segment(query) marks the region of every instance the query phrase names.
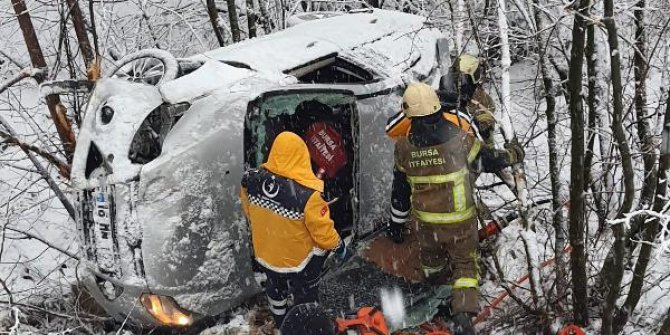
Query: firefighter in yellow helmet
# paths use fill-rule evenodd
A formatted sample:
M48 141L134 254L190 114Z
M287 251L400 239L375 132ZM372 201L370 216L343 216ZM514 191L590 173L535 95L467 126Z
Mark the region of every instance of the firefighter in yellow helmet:
M524 153L520 147L512 145L503 150L496 150L482 145L482 141L469 134L460 127L444 118L440 112L442 108L436 92L431 86L421 83L411 83L404 92L402 110L412 123L408 136L397 138L394 155L395 163L392 197L392 219L387 227L389 238L401 244L407 222L411 221L418 237L422 268L428 281L437 285L450 284L454 290L451 305L453 329L456 335L475 334L470 320L478 311L478 249L477 216L470 176L470 166L479 159L485 172L494 172L522 160ZM452 271L452 281L446 280L442 273L449 266Z
M491 97L486 93L481 84L481 68L478 58L465 54L457 58L447 74L440 79L440 87L437 92L440 101L443 107L442 116L448 121L453 123L472 135L477 137L489 146L493 148L493 132L496 122L495 115L495 105ZM407 136L411 127L411 123L403 111L401 111L387 120L386 133L391 139L396 140L400 137Z
M466 113L468 115L473 117L477 129L487 144L492 145L493 143L492 134L496 124L495 113L495 105L492 99L485 91L482 86L482 69L478 58L468 54L463 54L456 59L449 73L440 79L440 89L438 92L442 101L452 101L457 105L456 109Z

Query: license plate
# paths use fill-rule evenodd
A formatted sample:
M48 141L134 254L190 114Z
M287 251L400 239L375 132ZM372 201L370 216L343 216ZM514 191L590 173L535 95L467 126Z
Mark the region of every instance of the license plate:
M100 270L108 272L115 272L115 258L113 232L113 223L110 214L110 207L113 205L110 201L110 197L106 189L97 189L94 193L95 203L93 214L96 253L97 263Z

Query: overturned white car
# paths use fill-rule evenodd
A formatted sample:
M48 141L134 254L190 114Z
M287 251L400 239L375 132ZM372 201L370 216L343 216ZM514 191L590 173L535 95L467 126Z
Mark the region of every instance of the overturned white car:
M441 75L439 46L445 42L437 29L431 28L423 17L376 9L321 18L312 14L295 26L273 34L180 60L163 51L149 51L125 56L109 78L101 79L92 92L74 157L72 179L79 201L78 223L86 264L81 275L94 298L114 317L151 325L188 326L201 319L221 314L261 291L253 275L248 228L242 217L238 196L240 180L244 169L261 165L276 134L288 129L302 136L311 123L320 122L333 125L343 143L346 161L336 174L326 176L326 193L339 199L332 210L338 230L359 235L372 231L388 207L392 172L392 145L383 132L387 118L398 112L405 79L436 82Z

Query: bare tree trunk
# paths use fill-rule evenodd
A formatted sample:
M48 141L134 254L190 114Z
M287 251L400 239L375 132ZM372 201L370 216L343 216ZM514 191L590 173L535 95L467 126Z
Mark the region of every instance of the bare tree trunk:
M225 46L225 42L223 36L223 30L219 24L219 16L218 11L216 7L215 0L207 0L206 2L208 15L214 32L220 47Z
M610 143L603 139L604 135L602 130L610 127L603 127L603 118L607 116L601 115L603 90L599 82L601 75L599 69L599 60L596 39L596 32L594 24L589 24L587 28L587 42L585 50L587 65L588 89L587 104L588 108L587 129L587 147L585 159L585 192L591 191L590 195L592 197L599 223L599 229L601 230L605 228L608 213L603 198L603 190L607 188L607 181L593 176L594 172L595 145L598 139L600 147L600 156L602 160L604 156L603 151L604 143ZM602 162L598 171L601 176L606 175L602 168Z
M47 67L46 62L44 57L28 11L24 0L11 0L15 12L17 16L33 67L43 69ZM49 111L63 145L64 151L68 161L71 162L76 142L74 133L72 130L70 122L66 117L65 108L61 103L58 95L48 95L46 98ZM40 83L45 80L43 76L34 78Z
M268 4L267 0L258 0L259 9L260 15L261 13L260 21L261 25L266 33L273 31L276 27L275 23L269 13L267 8Z
M585 327L589 321L585 247L584 198L583 194L584 186L584 113L581 94L582 89L585 23L584 15L588 12L589 0L578 0L575 4L578 11L574 16L574 22L572 32L572 42L570 64L568 77L569 107L571 123L572 142L571 153L571 168L569 226L570 242L573 248L571 255L573 310L575 322Z
M95 65L95 55L87 34L83 16L77 0L66 0L69 8L69 14L72 21L75 32L85 65L88 70Z
M539 303L540 296L542 296L539 272L539 264L537 254L532 252L528 244L536 242L529 239L535 236L533 231L534 227L531 218L523 162L513 164L512 168L516 195L518 199L518 209L525 228L529 234L523 234L522 239L526 252L526 258L532 299L535 308L540 308ZM502 55L501 60L502 71L501 76L501 90L500 94L501 102L501 112L500 125L506 142L519 142L512 126L512 122L510 114L511 106L511 96L510 73L511 60L509 40L509 27L507 17L506 0L498 0L498 19L500 42L500 47Z
M544 86L546 103L547 129L550 172L550 176L552 191L552 202L553 216L552 221L555 232L555 245L554 250L556 262L556 290L557 310L561 311L565 305L567 294L567 286L565 270L565 261L563 256L563 252L565 248L565 219L563 209L562 190L562 185L560 179L560 171L557 146L557 130L558 118L556 114L556 101L555 96L556 88L549 71L550 65L547 58L552 56L547 54L549 39L549 35L545 29L546 26L542 17L542 13L539 0L533 0L534 8L533 12L536 25L536 41L539 52L539 64Z
M635 107L637 119L638 135L641 145L641 151L643 159L645 172L645 178L639 206L642 208L648 208L652 206L656 183L656 172L655 168L656 156L653 140L652 126L646 111L647 105L647 100L646 85L648 70L646 59L646 39L645 16L646 5L645 0L640 0L635 7L634 13L635 19L635 50L633 59L634 65L635 91Z
M464 52L464 46L463 44L464 40L463 35L464 37L465 25L465 5L464 0L456 0L457 5L455 10L453 11L452 16L455 22L455 43L456 53L460 55L460 54Z
M621 75L621 69L620 52L618 42L617 28L614 19L613 0L604 0L604 23L607 29L611 58L611 69L613 104L613 120L612 125L614 137L621 154L624 183L624 196L623 203L618 213L618 217L622 217L626 213L630 212L635 194L634 185L634 173L631 156L623 124L623 104L622 100L623 90ZM617 224L612 227L614 235L614 242L603 270L602 276L604 280L606 293L602 313L602 334L607 335L613 334L613 318L617 300L620 294L621 284L624 268L625 246L625 231L622 224ZM609 262L612 266L607 266Z
M247 16L248 34L248 38L253 38L257 37L256 25L257 17L255 8L253 0L246 0L246 12Z
M597 112L596 108L597 104L596 85L596 69L595 48L595 29L593 24L589 24L587 28L587 40L585 49L585 53L587 64L588 90L587 102L588 110L587 125L586 132L588 141L584 161L584 191L587 192L591 185L592 177L592 169L596 136L596 116Z
M598 83L599 73L597 64L598 60L596 50L596 34L594 24L589 24L587 28L587 39L585 51L587 66L588 88L587 104L588 108L587 129L587 147L584 160L585 170L584 169L585 179L584 192L592 191L590 194L596 209L600 230L604 229L607 218L607 214L603 200L603 191L602 184L594 180L593 173L596 139L604 136L597 131L598 125L599 109L602 93Z
M229 17L231 31L232 37L234 43L241 41L240 33L239 20L237 13L236 5L234 0L226 0Z
M670 308L668 311L668 314L666 318L657 335L670 335Z
M642 290L649 262L654 240L658 232L660 223L657 218L646 224L646 228L643 240L650 243L641 243L638 259L633 273L633 277L628 294L623 306L622 310L618 313L614 328L614 333L619 334L626 324L630 316L636 308L642 295ZM660 166L658 170L657 183L654 200L653 210L657 212L661 212L666 202L668 181L667 180L668 176L667 172L670 168L670 156L661 157ZM663 124L670 124L670 93L666 101L666 110Z
M382 4L380 1L381 0L368 0L366 1L371 7L376 8L381 8Z
M653 129L650 121L651 117L647 113L645 109L647 104L646 87L646 81L648 70L646 59L646 37L644 17L644 12L646 8L645 0L641 0L636 4L634 12L636 29L635 32L635 49L633 57L635 85L635 91L634 102L637 120L637 127L644 167L644 182L639 201L638 208L643 209L649 209L654 201L653 197L655 193L657 173L656 164L657 158L653 141ZM636 234L641 230L646 218L645 214L635 218L631 224L630 234ZM634 245L629 244L630 248Z

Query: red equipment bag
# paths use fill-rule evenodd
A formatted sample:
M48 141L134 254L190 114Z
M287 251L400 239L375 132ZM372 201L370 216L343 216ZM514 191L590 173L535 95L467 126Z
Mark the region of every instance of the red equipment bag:
M322 180L325 174L329 178L335 177L339 171L347 164L347 156L344 148L344 144L341 135L331 126L324 122L316 122L309 126L305 135L305 140L312 160L315 162L319 169L316 176Z
M581 328L580 327L573 324L570 324L565 327L559 331L558 335L586 335L585 331Z
M336 321L338 334L346 334L348 330L356 330L358 335L390 335L383 313L377 307L361 307L353 318L342 319L338 318Z

